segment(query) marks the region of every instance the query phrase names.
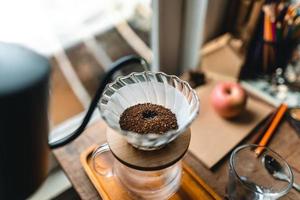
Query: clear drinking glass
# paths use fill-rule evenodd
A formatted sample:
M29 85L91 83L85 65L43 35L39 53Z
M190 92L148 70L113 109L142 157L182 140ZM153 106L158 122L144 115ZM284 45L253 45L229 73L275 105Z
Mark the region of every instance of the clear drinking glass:
M227 188L228 196L230 200L270 200L277 199L287 194L292 187L294 179L291 169L285 160L279 156L276 152L266 147L259 147L263 149L263 153L259 156L255 155L254 149L260 146L250 144L246 144L236 148L232 153L230 158L229 169L229 182ZM275 178L266 168L265 162L271 158L275 159L277 164L274 168L278 168L278 164L280 165L281 173L284 173L288 179L287 181L283 181Z

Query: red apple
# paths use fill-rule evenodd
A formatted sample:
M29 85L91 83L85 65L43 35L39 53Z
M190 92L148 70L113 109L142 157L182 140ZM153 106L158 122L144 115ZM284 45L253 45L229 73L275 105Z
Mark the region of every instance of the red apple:
M236 116L240 114L245 108L247 100L247 95L245 91L238 83L230 82L223 82L225 83L220 83L216 85L211 94L211 102L214 108L218 114L225 118L231 118Z

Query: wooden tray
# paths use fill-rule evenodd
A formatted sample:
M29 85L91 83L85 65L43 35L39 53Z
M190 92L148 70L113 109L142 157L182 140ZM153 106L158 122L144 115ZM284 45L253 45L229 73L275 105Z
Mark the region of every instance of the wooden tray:
M98 192L104 200L118 200L120 199L125 200L129 200L131 199L126 190L115 180L114 176L108 177L102 176L97 174L93 169L91 156L94 149L95 149L96 145L93 145L81 153L80 161L86 173ZM183 171L180 189L169 199L174 200L221 200L222 198L215 193L201 178L197 176L189 166L183 162ZM109 152L103 154L101 158L98 160L100 163L102 158L106 165L109 161L112 154Z

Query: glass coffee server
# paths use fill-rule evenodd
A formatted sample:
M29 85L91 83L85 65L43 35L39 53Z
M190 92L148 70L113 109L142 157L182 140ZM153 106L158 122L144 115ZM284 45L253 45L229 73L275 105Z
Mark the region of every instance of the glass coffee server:
M107 143L100 146L93 151L93 166L95 171L102 176L113 176L126 190L132 199L167 199L175 193L180 186L182 171L181 160L187 151L190 141L191 134L189 128L193 120L197 117L199 109L199 100L194 90L190 87L188 83L179 79L178 77L160 72L154 72L146 71L144 72L135 72L123 77L119 77L113 82L107 85L104 90L98 103L98 106L102 117L108 125L106 133ZM175 114L178 126L176 129L171 129L163 133L150 132L146 134L142 134L135 132L121 129L119 121L120 117L126 108L145 103L150 103L154 105L160 105L168 109ZM104 162L98 162L99 158L106 155L109 158ZM157 123L158 127L164 123ZM150 113L155 115L158 113Z

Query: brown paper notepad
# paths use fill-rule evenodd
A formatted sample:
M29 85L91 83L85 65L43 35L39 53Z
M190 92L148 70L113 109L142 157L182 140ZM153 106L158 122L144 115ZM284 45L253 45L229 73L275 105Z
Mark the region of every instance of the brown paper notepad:
M211 168L227 154L248 135L253 128L271 112L272 108L261 102L252 98L248 98L247 107L247 111L243 113L240 117L234 120L227 120L220 117L213 109L210 102L210 94L215 84L214 81L203 86L196 90L200 100L200 112L198 117L191 126L192 136L189 150L209 168Z

